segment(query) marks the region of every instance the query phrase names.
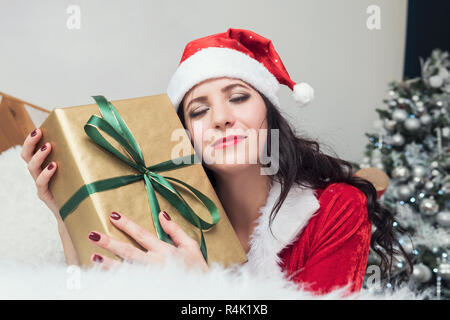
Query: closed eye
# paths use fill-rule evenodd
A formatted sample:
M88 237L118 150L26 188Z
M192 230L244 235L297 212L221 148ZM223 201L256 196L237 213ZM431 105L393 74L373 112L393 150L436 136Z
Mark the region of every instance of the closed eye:
M239 97L231 99L229 100L234 103L239 103L245 101L249 98L249 95L244 95ZM190 113L190 117L194 118L206 112L209 109L203 109L203 110L195 112Z
M249 97L249 95L242 95L244 96L239 96L241 97L231 99L230 101L235 102L241 102L247 100Z
M208 110L209 109L203 109L203 110L196 112L194 112L190 113L190 117L194 118L202 114Z

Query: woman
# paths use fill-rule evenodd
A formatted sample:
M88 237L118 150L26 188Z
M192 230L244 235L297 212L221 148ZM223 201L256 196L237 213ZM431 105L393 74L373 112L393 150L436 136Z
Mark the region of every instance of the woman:
M352 175L350 163L321 153L317 142L297 136L281 113L277 93L280 84L284 84L293 90L295 100L301 105L307 104L313 97L312 88L303 83L297 84L291 80L270 40L248 30L230 28L225 32L194 40L187 44L179 66L170 81L167 92L198 154L202 156L204 167L224 207L228 217L248 257L246 267L269 276L285 276L309 290L319 293L325 293L346 285L351 293L361 289L370 245L380 256L383 274L389 271L393 255L399 252L395 246L408 258L397 240L396 232L402 230L393 228L393 215L378 203L376 191L370 182ZM174 241L175 246L163 242L120 213L112 212L110 222L138 241L148 251L143 251L94 230L88 237L92 242L128 260L143 263L161 263L169 253L183 256L188 267L196 266L207 272L208 266L202 256L198 244L187 236L170 218L166 212L160 212L160 223ZM42 133L37 129L25 140L22 156L36 182L39 196L52 210L58 220L68 263L77 263L77 257L60 217L54 200L48 189L48 182L57 168L53 162L43 171L40 166L51 151L51 144L33 154L34 148ZM118 262L95 253L91 259L107 268ZM250 138L253 134L260 143L252 144ZM262 161L262 155L267 153L270 161ZM240 155L245 161L235 161ZM372 226L377 227L371 237Z

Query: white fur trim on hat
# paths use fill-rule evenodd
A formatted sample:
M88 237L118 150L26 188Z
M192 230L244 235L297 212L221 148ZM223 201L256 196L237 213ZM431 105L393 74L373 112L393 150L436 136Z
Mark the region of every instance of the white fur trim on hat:
M276 107L280 106L279 100L277 95L280 85L276 78L262 63L239 51L227 48L210 47L200 50L181 63L170 80L168 86L167 93L176 110L184 96L192 87L201 82L208 79L223 77L238 78L248 83L267 97Z
M314 99L314 91L312 87L308 84L303 82L296 84L293 88L293 97L297 104L297 105L302 107L305 106L309 103Z

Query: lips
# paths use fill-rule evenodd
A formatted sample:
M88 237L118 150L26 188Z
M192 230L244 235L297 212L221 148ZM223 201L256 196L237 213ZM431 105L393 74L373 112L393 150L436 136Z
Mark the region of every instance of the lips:
M221 144L223 144L227 142L235 140L238 141L246 138L246 136L240 135L231 135L229 136L220 138L215 141L212 145L212 147L215 147Z

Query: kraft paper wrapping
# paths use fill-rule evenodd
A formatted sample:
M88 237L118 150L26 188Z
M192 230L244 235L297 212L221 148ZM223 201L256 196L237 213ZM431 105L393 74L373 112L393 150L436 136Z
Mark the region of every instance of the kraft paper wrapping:
M76 107L55 108L41 126L43 136L37 148L47 142L51 143L53 149L41 168L45 168L51 161L57 162L57 169L49 184L49 189L52 193L59 208L83 185L103 179L138 173L135 169L129 166L93 142L85 133L84 126L92 115L102 116L96 103ZM64 221L82 265L87 266L92 264L90 257L95 252L120 260L117 256L91 243L88 238L89 232L96 230L122 241L128 242L140 248L143 248L129 236L112 225L108 217L112 211L122 213L156 235L144 181L144 180L114 189L95 193L86 198ZM141 149L147 167L162 162L179 157L194 154L194 149L190 143L182 143L191 149L188 155L180 151L172 156L172 151L176 146L180 146L181 140L190 141L185 131L172 140L172 133L177 129L184 129L167 95L161 94L131 99L111 101L126 123ZM197 163L179 169L161 172L161 175L177 178L199 190L215 203L220 213L220 221L209 230L204 230L204 234L208 256L208 263L217 262L226 267L246 262L247 257L201 164ZM199 243L201 238L200 230L191 224L156 191L161 210L167 211L171 217L185 232ZM188 189L174 181L172 184L201 219L211 222L211 218L206 208ZM123 154L128 154L119 144L107 135L103 134L104 138Z

